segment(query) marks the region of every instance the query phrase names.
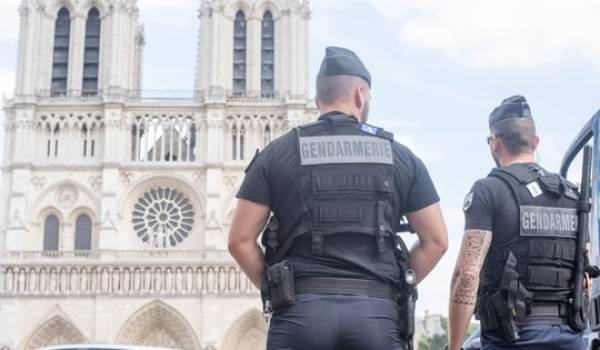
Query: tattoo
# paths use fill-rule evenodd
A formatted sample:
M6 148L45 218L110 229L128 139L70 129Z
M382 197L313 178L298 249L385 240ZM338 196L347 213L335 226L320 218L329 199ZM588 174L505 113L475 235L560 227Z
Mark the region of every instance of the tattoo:
M483 230L467 230L465 233L460 253L457 262L456 268L452 278L451 287L451 294L450 298L451 302L470 305L474 305L476 301L479 284L479 274L488 251L491 241L491 232Z

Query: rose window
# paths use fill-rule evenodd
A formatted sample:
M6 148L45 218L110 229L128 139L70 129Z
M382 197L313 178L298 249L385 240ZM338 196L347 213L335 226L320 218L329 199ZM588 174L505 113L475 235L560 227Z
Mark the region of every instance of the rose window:
M188 198L181 192L171 188L165 187L158 187L149 190L139 197L132 212L132 221L134 230L137 236L144 242L156 248L165 248L174 247L182 242L191 233L194 222L194 209Z

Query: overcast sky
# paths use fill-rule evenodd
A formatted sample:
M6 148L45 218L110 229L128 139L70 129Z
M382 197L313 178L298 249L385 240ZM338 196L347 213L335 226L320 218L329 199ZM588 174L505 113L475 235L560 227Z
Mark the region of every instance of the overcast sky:
M397 140L409 146L427 165L439 191L450 233L450 250L436 269L420 287L419 312L447 313L448 285L463 231L462 201L476 179L485 176L493 165L485 139L488 134L487 119L490 111L504 98L514 94L524 94L530 102L542 142L538 154L541 164L552 170L557 170L566 148L582 126L600 107L600 32L598 26L600 0L452 0L311 0L312 16L310 31L311 86L326 45L346 46L356 51L371 70L373 77L373 97L370 122L394 132ZM199 0L139 0L141 19L147 29L144 65L144 88L160 90L193 90L198 21L196 16ZM18 27L17 0L1 0L0 8L0 93L11 94L13 89Z

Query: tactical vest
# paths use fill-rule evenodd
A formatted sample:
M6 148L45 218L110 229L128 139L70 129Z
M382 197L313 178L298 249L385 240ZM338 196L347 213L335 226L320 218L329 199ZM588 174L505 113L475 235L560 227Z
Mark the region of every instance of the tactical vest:
M355 233L369 235L380 252L386 249L393 249L393 245L386 243L385 237L390 237L396 232L400 221L392 207L392 194L395 190L393 167L392 134L377 128L351 121L335 120L326 116L317 122L298 127L293 131L296 133L299 158L300 196L287 196L277 213L276 220L271 220L269 227L263 235L263 244L266 248L266 257L269 265L282 260L296 239L303 237L311 237L313 254L323 254L323 248L329 235L341 233ZM329 245L327 249L337 249Z
M510 240L499 245L492 244L482 270L478 299L477 311L484 331L502 328L502 317L524 322L536 313L535 305L550 305L550 316L560 320L567 316L564 306L573 293L576 258L576 247L578 227L578 215L577 208L579 196L575 186L556 174L548 173L539 167L531 165L520 164L504 168L496 168L488 175L503 181L511 191L519 210L519 231L514 233Z

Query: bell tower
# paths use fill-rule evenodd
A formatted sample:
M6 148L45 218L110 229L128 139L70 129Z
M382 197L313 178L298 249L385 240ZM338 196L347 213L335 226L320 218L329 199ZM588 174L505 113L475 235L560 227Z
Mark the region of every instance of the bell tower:
M23 0L19 10L21 19L17 74L16 96L50 95L55 96L93 96L110 89L139 90L141 81L141 72L142 48L144 43L142 27L138 25L138 9L136 0L86 0L82 1L66 0Z
M200 12L200 25L197 65L196 90L212 95L222 93L228 96L241 97L279 97L306 98L308 93L308 23L310 15L308 0L202 0Z

